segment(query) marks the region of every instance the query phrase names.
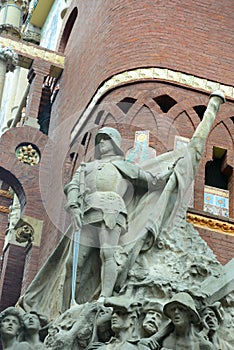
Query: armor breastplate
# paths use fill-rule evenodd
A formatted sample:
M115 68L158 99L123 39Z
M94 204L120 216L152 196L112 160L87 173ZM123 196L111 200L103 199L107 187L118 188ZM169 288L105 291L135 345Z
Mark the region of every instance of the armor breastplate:
M86 180L87 188L88 186L90 192L103 191L112 191L117 193L119 192L119 188L123 178L115 166L110 162L97 162L91 172L86 175Z
M121 190L124 186L121 186L123 179L121 175L114 165L110 162L97 162L91 170L86 176L86 185L88 189L88 193L85 195L85 199L84 212L85 212L91 209L100 209L104 212L108 213L119 213L121 212L127 214L126 206L122 197Z

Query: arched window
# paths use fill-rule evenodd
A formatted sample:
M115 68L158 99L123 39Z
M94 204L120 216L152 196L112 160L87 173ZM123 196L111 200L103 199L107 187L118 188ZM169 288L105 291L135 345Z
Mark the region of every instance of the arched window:
M154 100L160 107L163 112L166 113L178 102L173 99L173 98L165 94L166 95L157 96L159 97L154 98Z
M226 150L214 146L213 151L213 160L208 162L205 169L205 177L204 200L204 210L211 213L215 215L229 217L229 199L228 182L229 178L228 174L225 174L223 170L223 165L225 161L226 155Z
M59 48L59 52L64 53L72 30L76 19L78 15L78 9L75 7L71 13L68 19L66 24L60 41Z

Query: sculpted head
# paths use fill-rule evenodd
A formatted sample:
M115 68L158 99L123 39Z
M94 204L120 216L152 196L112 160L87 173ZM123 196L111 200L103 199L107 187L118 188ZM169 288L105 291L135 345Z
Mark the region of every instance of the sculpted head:
M131 334L131 338L135 336L134 332L135 332L136 325L138 318L138 305L137 305L130 300L123 296L122 298L120 297L111 297L106 299L105 305L113 308L113 311L111 319L111 328L116 335L118 336L118 334L122 331Z
M14 307L10 307L6 309L0 314L0 329L1 337L16 338L19 334L23 328L24 324L23 323L23 319L19 311Z
M177 328L181 328L190 326L191 323L196 324L200 322L200 318L195 306L195 304L192 298L188 293L182 292L174 295L170 301L166 304L165 303L164 308L163 310L165 315L169 318L170 318L176 329Z
M106 324L110 324L112 316L113 309L110 307L101 306L99 310L97 315L96 322L97 327L104 327L105 325Z
M23 316L24 327L26 332L34 333L35 332L39 332L39 330L47 324L47 319L43 316L39 314L35 311L32 311L25 313Z
M118 155L123 156L124 154L121 148L121 143L122 139L120 134L117 129L109 127L104 127L100 129L99 130L95 138L95 153L94 155L95 159L100 159L104 156L109 155Z
M150 300L148 300L143 307L144 316L143 323L143 328L145 332L149 335L151 335L155 334L158 330L162 320L163 306L158 302Z
M203 322L204 323L209 327L210 331L215 332L219 329L220 325L223 321L223 312L222 307L220 302L217 302L211 305L208 305L201 310L201 315Z

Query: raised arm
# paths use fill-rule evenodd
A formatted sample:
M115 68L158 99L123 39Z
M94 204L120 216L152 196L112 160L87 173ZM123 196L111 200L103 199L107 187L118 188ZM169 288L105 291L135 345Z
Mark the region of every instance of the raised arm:
M225 102L225 97L222 91L217 90L211 94L210 99L202 120L195 131L188 145L185 155L183 163L187 163L187 167L192 165L192 171L191 175L194 177L198 168L205 146L207 138L210 132L221 104Z

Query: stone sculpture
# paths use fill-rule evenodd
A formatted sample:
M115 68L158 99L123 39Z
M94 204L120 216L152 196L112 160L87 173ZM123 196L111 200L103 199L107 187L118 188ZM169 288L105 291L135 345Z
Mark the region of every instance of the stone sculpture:
M27 350L32 349L28 343L26 342L19 342L18 339L19 335L22 330L24 326L22 316L18 310L14 307L10 307L1 312L0 317L0 332L2 347L3 350L7 349L8 350Z
M203 329L201 333L202 334L209 340L212 342L217 350L221 349L224 350L231 350L231 346L223 339L221 337L219 333L219 329L224 319L224 311L220 302L217 302L211 305L206 305L201 311L201 315L202 319Z
M139 165L127 163L124 159L121 147L121 136L116 129L104 127L98 131L95 141L94 161L82 163L65 189L67 200L66 208L71 216L72 224L49 259L40 271L18 304L26 311L35 310L48 316L51 321L47 337L44 342L44 348L49 350L132 349L173 349L215 350L216 345L209 336L208 327L201 324L197 310L203 309L207 302L208 295L202 287L205 280L221 277L224 270L222 266L191 224L186 223L186 195L198 167L207 138L220 105L225 100L222 92L215 92L211 96L206 112L187 147L164 154ZM220 340L224 339L218 332Z
M144 301L143 308L143 312L144 318L142 323L143 333L144 331L143 337L149 337L158 332L160 325L162 321L163 305L156 300L157 301L155 301L151 299L145 299Z
M45 349L56 350L79 350L86 349L92 340L95 326L95 322L97 311L97 304L90 304L86 304L74 306L61 315L56 318L49 326L48 333L44 341L44 345Z
M111 306L113 309L111 320L111 328L114 333L114 335L109 341L104 344L100 343L93 343L87 348L90 350L98 349L102 350L107 349L122 349L131 350L138 349L137 341L138 335L136 331L137 329L139 310L139 305L124 297L114 297L106 299L105 305Z
M161 293L167 294L173 283L181 282L181 280L172 281L171 276L175 275L175 269L182 270L178 265L205 264L197 257L208 249L198 236L184 220L186 207L185 202L186 193L196 173L208 135L220 105L225 100L222 92L215 92L211 96L207 109L201 122L194 134L186 149L169 152L147 162L140 167L124 161L120 143L121 138L117 130L110 128L104 128L99 131L96 137L95 160L89 163L82 164L75 174L72 180L65 188L68 200L67 208L71 214L72 220L72 225L52 255L36 277L21 301L22 307L26 310L35 309L51 318L69 308L71 302L72 270L72 260L73 246L71 238L74 230L81 232L79 261L77 267L77 279L74 288L76 302L81 303L97 299L101 295L107 297L116 293L130 293L134 290L140 290L143 285L147 285L148 290L156 283ZM168 277L159 283L154 272L151 279L144 256L149 259L157 253L157 258L161 259L160 249L167 249L163 254L163 260L170 259L170 265L166 264L166 269L171 269L162 275ZM191 235L191 245L201 251L192 251L193 255L183 254L184 261L178 259L178 251L182 252L184 248L180 245L183 239L178 237L191 230ZM219 273L220 267L210 252L204 256L210 267L209 274ZM162 261L158 261L156 275L162 276L160 269L163 269ZM188 275L181 277L182 281L187 283ZM177 230L177 236L176 243L173 230ZM49 294L54 303L47 301ZM205 278L198 275L197 282ZM96 171L103 175L96 177ZM138 275L144 273L145 277ZM49 285L46 280L51 280ZM101 265L101 275L99 270ZM173 267L173 258L175 262Z
M174 331L165 338L162 343L162 349L170 349L174 350L179 349L188 349L210 350L214 350L214 346L209 341L202 337L200 337L194 332L193 325L200 323L200 318L195 306L194 302L191 296L187 293L181 292L182 293L175 294L171 300L166 304L164 306L164 314L169 318L170 318L174 326Z
M23 339L30 344L32 348L36 350L43 349L44 349L44 347L43 343L40 339L40 335L39 332L42 328L46 326L47 322L46 318L36 312L32 311L29 312L24 314L23 317L24 326Z

